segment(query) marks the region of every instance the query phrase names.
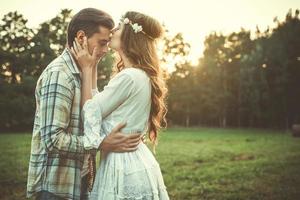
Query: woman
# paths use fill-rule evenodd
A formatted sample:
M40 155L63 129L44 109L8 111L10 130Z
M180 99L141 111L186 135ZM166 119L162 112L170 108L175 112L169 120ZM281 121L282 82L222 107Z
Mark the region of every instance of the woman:
M82 96L84 123L84 130L85 134L99 134L104 137L105 135L110 133L112 128L120 121L127 121L126 127L122 129L122 132L129 134L138 132L143 133L148 132L150 140L155 145L157 141L158 132L161 126L161 122L165 122L166 106L164 102L167 90L162 75L162 71L159 65L159 61L156 50L156 39L160 38L163 32L162 27L158 21L150 17L140 13L134 12L127 12L118 27L113 30L113 34L109 46L120 54L121 61L117 66L117 72L102 92L95 94L92 98L92 87L91 72L95 62L92 60L90 65L81 66L82 72ZM111 152L104 156L102 151L100 166L97 172L94 185L91 194L91 199L107 200L114 199L165 200L169 199L160 169L160 166L147 146L143 142L138 145L137 151L122 153L117 153ZM84 59L88 57L77 55L83 55L82 51L88 51L86 41L82 48L78 46L72 50L77 60ZM77 63L83 63L82 60Z

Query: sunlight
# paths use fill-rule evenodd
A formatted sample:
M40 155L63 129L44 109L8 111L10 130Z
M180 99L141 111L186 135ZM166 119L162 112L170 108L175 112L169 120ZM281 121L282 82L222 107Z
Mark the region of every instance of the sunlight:
M70 0L64 0L62 1L56 0L45 2L34 0L23 1L17 0L13 0L1 5L1 9L0 14L3 15L10 11L17 10L21 13L28 19L28 23L31 27L35 27L42 22L54 17L63 8L73 9L74 13L85 7L93 7L101 9L111 14L115 21L118 22L122 14L130 10L134 10L143 12L156 18L166 25L166 26L171 33L183 33L184 39L191 44L191 50L188 58L193 65L197 65L199 57L201 57L204 49L203 42L206 36L213 31L220 31L224 33L235 31L239 31L241 27L248 29L255 30L256 26L266 29L276 15L282 19L290 7L300 7L300 1L293 0L283 1L266 1L262 2L257 0L236 1L238 0L218 1L214 0L206 1L187 0L183 2L177 2L168 0L164 1L155 0L149 1L127 0L126 2L114 0L99 0L79 1L75 2ZM268 9L271 2L272 4L272 9Z

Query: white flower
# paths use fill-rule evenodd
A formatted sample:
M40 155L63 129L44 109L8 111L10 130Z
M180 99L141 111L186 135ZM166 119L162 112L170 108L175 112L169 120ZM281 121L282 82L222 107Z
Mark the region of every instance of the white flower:
M130 22L131 21L127 18L125 18L123 22L126 24L129 24Z
M132 26L133 29L135 33L141 32L142 30L142 26L141 26L136 23L135 22Z

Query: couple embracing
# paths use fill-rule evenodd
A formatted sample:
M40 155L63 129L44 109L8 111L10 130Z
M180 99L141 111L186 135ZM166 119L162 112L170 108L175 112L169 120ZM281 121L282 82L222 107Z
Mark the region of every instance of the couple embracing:
M127 12L116 27L110 15L100 10L92 8L88 8L80 11L73 17L68 26L67 35L67 46L63 53L54 60L47 66L38 79L35 92L36 108L32 138L27 187L27 197L34 196L39 200L55 200L66 199L83 200L87 199L104 200L165 200L169 199L158 162L144 142L147 136L155 146L159 130L165 121L166 108L165 99L167 91L156 50L156 42L163 32L161 24L151 17L137 12ZM120 60L111 79L100 93L97 88L97 64L107 52L109 47L114 50L120 55ZM96 151L100 151L100 166L96 169Z

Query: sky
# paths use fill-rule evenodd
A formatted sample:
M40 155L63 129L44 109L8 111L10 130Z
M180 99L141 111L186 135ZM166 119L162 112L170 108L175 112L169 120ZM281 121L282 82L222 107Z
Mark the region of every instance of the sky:
M204 48L203 43L207 35L213 31L221 32L226 34L235 31L239 31L242 27L248 30L254 31L257 25L261 30L265 30L269 26L274 26L273 19L276 15L282 21L290 8L294 10L300 9L300 0L226 0L221 1L213 0L186 0L182 1L170 0L86 0L79 0L75 1L69 0L10 0L8 1L0 0L0 17L9 12L17 10L20 13L28 20L28 26L32 28L36 27L41 23L54 17L64 8L72 9L74 13L86 7L94 7L108 12L114 19L117 22L126 11L137 11L142 12L155 18L166 25L171 34L182 33L186 41L191 44L191 52L189 57L192 63L196 63L198 59L202 54Z

